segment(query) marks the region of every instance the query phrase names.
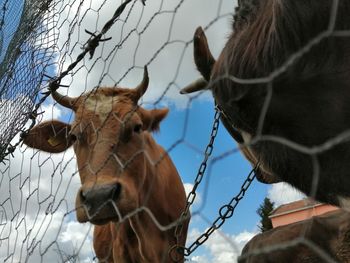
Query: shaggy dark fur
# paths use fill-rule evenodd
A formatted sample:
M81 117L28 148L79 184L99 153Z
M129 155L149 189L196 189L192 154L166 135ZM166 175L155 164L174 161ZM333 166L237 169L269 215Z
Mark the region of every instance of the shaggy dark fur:
M228 116L224 121L226 127L234 136L236 132L232 126L253 136L273 135L310 148L322 145L343 132L350 131L350 37L342 37L332 36L324 38L290 64L270 82L258 82L254 84L240 84L228 76L245 79L266 78L281 68L297 52L329 28L333 3L333 0L241 0L234 17L233 32L214 66L211 77L214 82L212 89L216 101ZM262 164L273 174L309 195L313 183L318 181L316 198L322 201L338 204L338 196L350 197L350 136L345 140L318 154L310 155L302 153L283 144L269 140L260 140L250 147ZM350 0L340 0L335 23L335 30L350 30ZM268 93L268 87L272 88L272 96L265 116L261 116L262 108ZM261 134L257 134L259 120L265 118ZM319 177L313 176L319 168Z

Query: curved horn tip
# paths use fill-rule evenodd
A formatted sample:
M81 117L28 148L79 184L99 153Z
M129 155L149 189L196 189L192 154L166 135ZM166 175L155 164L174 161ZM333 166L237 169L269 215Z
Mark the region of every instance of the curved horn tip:
M195 30L195 34L193 35L197 38L200 38L204 33L204 31L202 27L201 26L197 27L197 29Z
M142 81L140 85L140 86L142 90L142 96L143 94L146 90L148 86L149 82L149 78L148 69L146 65L144 67L144 72Z
M136 87L135 91L135 95L134 100L135 101L137 102L143 95L146 91L148 87L149 83L149 78L147 66L145 64L144 69L144 71L143 78L140 84Z
M143 75L144 80L145 80L149 81L149 77L147 65L145 65L144 68L144 77Z
M203 90L209 89L208 83L204 78L200 78L180 90L180 94L187 94Z
M59 93L55 90L51 92L51 94L52 98L60 105L70 109L75 110L76 108L76 106L77 98L72 98L68 96L65 96Z
M182 95L190 93L185 89L181 89L180 92L181 96Z

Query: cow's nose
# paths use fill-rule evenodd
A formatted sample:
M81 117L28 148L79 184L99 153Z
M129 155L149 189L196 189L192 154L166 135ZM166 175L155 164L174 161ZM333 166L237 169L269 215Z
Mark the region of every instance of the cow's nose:
M96 207L98 206L102 206L108 203L108 202L117 200L120 195L121 191L121 186L120 182L115 184L101 185L94 185L93 187L81 189L80 196L83 203L90 207L98 208Z

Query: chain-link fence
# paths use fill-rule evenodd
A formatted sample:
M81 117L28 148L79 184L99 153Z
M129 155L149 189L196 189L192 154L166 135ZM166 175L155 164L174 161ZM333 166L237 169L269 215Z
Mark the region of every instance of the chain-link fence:
M142 108L149 109L169 107L169 116L160 125L160 132L153 135L157 142L162 145L173 161L189 194L187 201L191 208L192 219L188 233L186 247L175 247L178 252L184 252L186 260L194 262L235 262L245 243L258 232L256 226L258 219L255 211L267 193L272 195L271 189L264 185L252 181L255 176L249 163L245 161L231 136L222 128L218 131L218 116L210 92L180 96L180 90L199 76L193 60L193 35L196 28L202 26L207 36L214 57L218 57L232 29L230 24L237 5L237 1L183 0L170 1L73 0L22 1L2 0L0 4L0 52L1 135L0 222L0 260L4 262L96 262L102 259L93 248L93 225L89 223L78 223L80 207L74 205L84 199L84 189L80 188L85 179L78 177L85 173L93 174L95 179L92 189L99 185L99 177L112 158L123 170L128 171L140 154L152 159L145 148L137 149L131 157L125 160L114 151L99 168L94 167L92 155L107 141L106 129L109 117L101 125L89 119L89 128L76 121L64 135L74 141L76 156L72 147L60 153L49 153L27 147L22 143L35 125L54 119L68 124L84 115L85 110L76 110L81 106L61 107L62 102L69 97L81 98L77 105L91 103L89 97L80 97L84 93L98 94L100 87L136 87L142 78L145 64L149 74L149 86L139 103ZM119 212L119 203L113 199L117 190L113 189L111 198L112 209L124 223L143 213L164 233L174 231L174 241L181 239L179 232L186 231L181 220L164 221L151 209L152 205L143 204L132 212L125 214ZM267 78L243 80L230 75L231 80L240 83L271 83L297 59L312 51L312 47L330 35L324 34L311 39L309 45L293 54L290 59ZM147 236L137 236L137 226L130 220L129 231L135 234L126 244L120 245L126 250L136 246L135 254L147 257L149 251L145 251ZM82 143L80 135L90 133L85 153L90 156L85 164L76 163ZM43 134L37 135L51 145L58 145L56 140L63 132L52 124L48 128L55 134L54 139ZM140 186L137 198L160 190L152 185L145 191ZM302 152L306 150L278 137L277 142ZM118 116L113 118L126 129L135 117L120 120ZM156 204L160 207L176 205L167 200L159 200ZM109 249L104 256L106 262L118 253ZM93 107L101 120L101 105L96 102ZM260 120L262 124L269 100L266 100ZM287 196L287 191L277 191L276 199ZM152 162L156 170L165 155ZM162 262L168 262L168 251L163 251ZM113 222L115 229L109 231L121 234L118 224ZM346 38L350 35L346 30L336 37ZM57 91L63 95L53 100L51 95ZM92 142L102 138L102 144L97 146ZM267 140L272 139L258 136L255 140ZM94 216L87 213L88 220L93 221ZM140 114L137 107L130 112ZM72 131L80 126L78 135ZM190 207L184 208L185 218ZM112 151L118 148L113 141ZM248 187L252 188L243 199ZM90 209L86 204L83 209Z

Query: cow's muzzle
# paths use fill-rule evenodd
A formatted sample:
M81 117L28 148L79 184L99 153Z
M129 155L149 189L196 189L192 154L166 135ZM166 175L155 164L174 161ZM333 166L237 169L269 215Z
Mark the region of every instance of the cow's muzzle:
M113 184L99 185L94 185L91 187L81 187L78 193L76 202L77 208L77 215L78 221L83 222L89 221L94 224L103 224L109 221L117 219L118 215L118 211L116 211L116 206L115 204L120 196L122 188L121 183L117 183Z

